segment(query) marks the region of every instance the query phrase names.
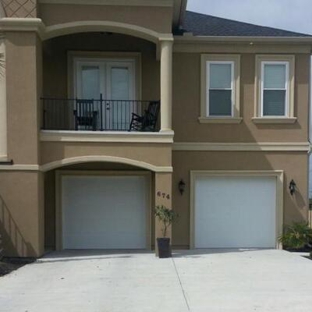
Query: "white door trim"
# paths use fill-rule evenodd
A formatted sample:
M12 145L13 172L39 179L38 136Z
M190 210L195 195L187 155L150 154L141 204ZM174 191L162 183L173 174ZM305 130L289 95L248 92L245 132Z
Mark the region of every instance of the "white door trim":
M56 241L56 250L60 252L63 248L62 238L63 236L62 223L63 225L62 214L62 185L61 180L63 176L127 176L145 176L148 190L146 208L146 246L147 250L151 250L151 243L152 215L151 211L152 203L152 191L151 174L150 172L134 171L95 171L71 170L73 171L65 170L57 170L55 173L55 190L56 201L55 208L56 212L55 217L56 231L55 229Z
M215 176L216 177L238 176L239 177L276 177L276 237L277 239L283 232L283 198L284 176L284 171L280 170L255 171L220 171L198 170L194 170L190 172L190 249L195 249L195 182L196 178L202 176L211 177ZM281 242L280 244L276 238L276 248L281 249L282 247Z
M131 97L130 100L136 99L138 95L137 93L136 78L137 57L133 56L134 57L124 55L124 57L105 57L103 54L103 57L90 57L77 56L73 55L73 76L74 78L71 84L73 84L74 98L81 98L81 87L79 90L78 86L81 82L81 72L82 66L87 65L92 66L98 66L100 73L100 91L103 95L103 99L110 99L110 69L114 66L123 66L128 67L131 75L130 84L130 93ZM97 100L101 97L100 97L95 100Z

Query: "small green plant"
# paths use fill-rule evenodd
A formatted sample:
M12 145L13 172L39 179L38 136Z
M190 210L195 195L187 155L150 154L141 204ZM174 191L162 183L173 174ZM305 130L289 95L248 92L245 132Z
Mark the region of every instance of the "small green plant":
M279 241L283 244L284 248L289 248L298 249L308 246L306 247L311 247L312 237L312 228L309 227L308 223L303 222L295 222L291 225L286 225L284 228L284 233L279 237Z
M168 208L163 205L160 206L157 206L155 209L155 215L163 225L163 226L161 230L164 238L166 237L168 228L175 222L179 215L172 210Z

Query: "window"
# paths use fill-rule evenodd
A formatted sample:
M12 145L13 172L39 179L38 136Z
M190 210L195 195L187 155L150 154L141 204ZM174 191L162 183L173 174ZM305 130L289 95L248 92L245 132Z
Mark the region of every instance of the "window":
M257 56L256 65L256 103L255 110L256 108L255 118L253 118L254 122L264 123L287 122L289 123L297 121L294 117L294 56L283 56L273 55L271 56Z
M204 123L217 122L221 122L239 123L241 119L239 115L239 92L240 58L238 55L202 55L202 87L201 114L199 121Z
M234 65L233 62L207 62L207 73L208 71L207 80L207 116L232 116L233 112L233 69Z
M262 62L261 73L261 116L287 116L288 98L287 94L289 90L288 85L288 79L285 78L288 76L289 64L286 62Z

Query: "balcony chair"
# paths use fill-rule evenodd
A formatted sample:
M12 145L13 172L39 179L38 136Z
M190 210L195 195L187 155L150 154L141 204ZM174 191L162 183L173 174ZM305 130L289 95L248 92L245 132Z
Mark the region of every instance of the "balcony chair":
M97 121L97 117L98 113L94 108L94 100L76 99L76 109L74 110L75 122L75 130L89 130L96 131Z
M157 124L160 106L160 102L158 101L153 101L149 103L147 110L144 111L144 114L140 115L136 114L137 113L132 113L132 116L130 124L129 131L136 131L151 132L155 132Z

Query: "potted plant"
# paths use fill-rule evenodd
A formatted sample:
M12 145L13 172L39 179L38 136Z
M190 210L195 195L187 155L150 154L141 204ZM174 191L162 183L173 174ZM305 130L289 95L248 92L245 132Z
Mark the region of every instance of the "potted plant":
M178 215L171 209L170 209L163 205L162 205L155 207L155 215L158 219L162 225L161 231L163 235L163 237L158 237L157 239L158 253L159 258L166 258L171 257L171 253L170 238L167 237L167 232L169 227L175 222L178 217Z

